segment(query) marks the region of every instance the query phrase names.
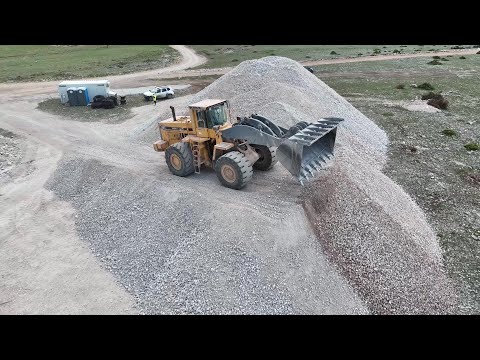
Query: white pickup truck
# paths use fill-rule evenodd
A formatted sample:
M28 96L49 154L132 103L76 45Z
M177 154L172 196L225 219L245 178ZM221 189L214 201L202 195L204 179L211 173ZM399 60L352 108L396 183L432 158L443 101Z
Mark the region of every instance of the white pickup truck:
M146 101L150 101L153 99L153 95L156 94L157 100L163 98L171 98L174 96L174 92L172 88L168 86L164 87L155 87L143 93L144 97Z

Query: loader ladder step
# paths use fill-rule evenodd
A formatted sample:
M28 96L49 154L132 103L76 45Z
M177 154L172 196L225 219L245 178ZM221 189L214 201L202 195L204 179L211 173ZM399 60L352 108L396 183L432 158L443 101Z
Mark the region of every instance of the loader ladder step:
M192 141L192 147L193 161L195 173L200 174L200 170L201 166L203 163L201 160L199 144L198 142Z

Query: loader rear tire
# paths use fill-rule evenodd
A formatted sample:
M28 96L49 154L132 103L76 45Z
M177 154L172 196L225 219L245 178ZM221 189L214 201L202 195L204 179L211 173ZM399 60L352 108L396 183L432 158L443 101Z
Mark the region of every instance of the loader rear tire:
M251 145L260 156L260 158L253 164L253 168L264 171L270 170L277 162L276 153L276 148L272 147L268 147L263 145Z
M237 151L232 151L218 158L215 165L215 170L218 178L222 185L229 188L237 190L243 188L252 177L253 173L253 169L251 163L245 156L245 155Z
M189 143L179 142L168 147L165 152L165 156L167 165L170 171L175 175L183 177L187 176L191 174L195 171L193 161L193 155Z

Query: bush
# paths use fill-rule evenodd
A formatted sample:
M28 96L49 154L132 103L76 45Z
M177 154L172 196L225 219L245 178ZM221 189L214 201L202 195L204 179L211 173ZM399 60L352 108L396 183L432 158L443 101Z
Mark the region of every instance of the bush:
M444 135L452 137L450 136L456 136L457 134L454 130L450 129L444 129L442 132Z
M434 90L434 88L430 83L424 82L426 83L423 83L417 86L417 88L424 90Z
M381 53L381 49L380 49L377 48L373 50L373 53L376 54L380 54Z
M401 51L397 49L394 49L393 51L394 55L396 53L400 53Z
M444 61L450 61L446 58L442 58L439 60Z
M330 55L337 55L337 53L335 51L331 51Z
M451 47L451 49L466 49L462 46L457 46L459 45Z
M398 84L396 87L396 89L404 89L405 87L405 85L403 84Z
M381 115L388 117L393 116L395 115L391 112L386 112Z
M232 59L231 62L238 62L238 59Z
M360 56L363 56L363 53L359 53L356 55ZM479 51L479 53L480 53L480 52Z
M311 58L311 56L307 55L306 54L305 58Z
M407 47L407 45L400 45L400 47Z
M460 56L459 59L466 59L466 57L464 56Z
M427 63L427 64L434 65L442 65L442 64L439 60L435 59L436 60L433 60Z
M469 143L463 146L465 147L465 148L470 151L476 151L480 149L480 145L477 143Z
M444 110L448 108L449 103L442 95L438 94L436 96L432 98L427 101L427 104L436 108Z
M440 56L434 56L431 58L436 59L440 59Z

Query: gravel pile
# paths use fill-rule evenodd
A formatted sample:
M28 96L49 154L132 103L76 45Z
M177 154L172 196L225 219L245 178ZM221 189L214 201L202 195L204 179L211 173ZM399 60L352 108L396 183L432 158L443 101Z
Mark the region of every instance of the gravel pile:
M22 152L20 146L20 142L13 133L0 128L0 180L9 169L20 161L22 156Z
M296 62L287 58L271 56L257 60L245 61L198 93L175 105L176 115L188 115L188 105L207 98L229 99L231 103L232 117L245 116L255 113L267 116L283 127L287 127L300 121L306 121L310 122L323 117L342 117L346 120L342 126L342 130L361 140L356 142L356 146L367 156L372 159L371 164L377 167L385 163L388 139L384 131L377 127L374 123L355 108L351 104L320 80ZM148 123L150 136L143 138L149 142L158 138L157 121ZM170 116L168 110L159 114L159 118Z
M152 168L150 160L140 171L141 156L130 168L106 165L92 160L64 159L48 185L62 200L71 201L78 213L76 221L79 234L117 277L122 285L135 296L140 307L145 313L246 313L250 314L325 313L367 313L364 301L373 313L449 313L454 308L455 300L451 286L442 269L440 247L422 212L405 192L380 171L386 160L388 140L384 132L325 84L293 60L277 57L269 57L258 60L246 61L196 95L172 100L178 115L187 114L187 104L207 98L223 98L232 101L232 116L245 116L256 112L270 117L280 125L287 126L301 120L312 121L321 117L336 116L346 118L339 128L335 164L324 177L306 187L301 187L280 164L267 173L254 174L252 181L240 192L220 186L212 170L202 170L202 174L184 178L170 176L162 156L158 156L158 174L145 173L144 169ZM150 118L131 132L131 140L149 143L158 139L157 119ZM316 238L301 206L304 205L320 240ZM170 115L169 109L157 113L161 119ZM338 274L339 269L348 280Z
M151 314L363 314L368 311L351 287L328 262L299 204L292 203L300 195L287 189L277 197L275 181L268 181L273 188L267 193L253 187L244 192L230 190L219 185L214 173L206 171L194 178L153 175L131 168L110 166L96 160L77 158L73 151L71 156L64 158L47 185L62 200L69 201L76 210L76 228L80 238L88 243L92 251L134 297L141 312ZM168 169L163 165L160 172L167 175ZM240 221L248 214L249 221Z
M298 121L311 121L320 117L337 116L345 119L338 131L335 167L330 173L304 189L304 196L311 219L315 221L315 227L327 253L368 303L370 309L376 313L448 313L454 311L456 299L452 285L443 271L441 248L422 211L401 188L381 172L386 160L387 137L385 133L327 85L294 61L278 57L269 57L256 61L246 61L195 96L191 101L218 97L231 99L234 116L242 116L256 112L272 119L283 126L289 126Z

